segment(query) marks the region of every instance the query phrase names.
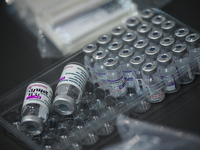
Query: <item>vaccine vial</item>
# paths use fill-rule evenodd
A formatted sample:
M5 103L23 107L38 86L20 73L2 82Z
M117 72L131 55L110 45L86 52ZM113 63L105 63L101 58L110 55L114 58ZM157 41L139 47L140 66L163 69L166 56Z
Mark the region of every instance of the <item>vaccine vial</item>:
M145 61L145 59L144 55L136 55L138 56L134 56L130 59L130 63L132 67L132 72L135 82L135 91L137 95L141 95L144 94L145 90L146 92L146 87L143 81L142 76L142 68L141 68Z
M180 83L183 84L188 84L192 82L194 80L195 76L193 72L192 73L192 69L190 63L190 59L189 55L187 51L187 47L186 43L181 43L183 44L177 44L172 47L173 55L174 55L173 57L173 61L175 64L175 65L177 68L179 76Z
M196 75L200 75L200 47L199 42L200 37L198 33L193 33L188 35L187 35L185 39L187 43L187 49L189 53L190 57L191 64L193 71Z
M145 9L143 10L142 10L140 14L141 14L141 18L146 21L151 21L152 17L155 15L155 11L151 9Z
M138 38L141 39L141 38L145 38L149 35L148 34L152 29L152 25L149 23L144 23L140 24L137 28L137 33L139 34Z
M148 35L148 37L150 41L150 45L154 45L159 44L159 43L163 36L163 34L162 30L155 30L151 31Z
M168 20L166 21L161 24L161 28L163 31L163 36L166 37L170 36L174 36L174 32L176 28L176 24L175 21L171 20Z
M121 68L123 72L125 81L126 81L127 87L128 88L134 88L134 81L132 73L132 68L130 62L130 58L131 58L133 54L133 50L129 49L123 49L119 51L120 63Z
M146 62L148 63L143 64L142 69L142 75L143 79L148 91L148 93L147 97L149 102L152 103L157 103L163 101L165 97L164 86L164 85L157 71L157 67L155 63L150 62Z
M149 39L145 38L141 39L140 39L134 42L134 46L136 53L135 51L135 55L140 55L145 54L145 50L149 45Z
M133 44L137 39L137 34L134 32L129 32L125 33L122 37L122 41L124 42L124 44L123 48L126 48L134 50L133 45Z
M52 99L52 93L53 95L52 88L47 83L39 81L37 81L32 83L27 87L23 104L21 112L22 119L21 120L20 130L30 135L39 135L43 130L43 123L45 123L48 117L49 111L49 107L51 103Z
M184 27L185 28L178 28L176 31L175 29L174 36L176 40L176 44L180 43L184 43L185 42L185 38L189 33L189 29Z
M152 45L154 46L150 46L145 49L146 58L146 62L153 62L157 64L157 57L160 53L160 47L157 45Z
M112 39L111 35L107 34L102 34L104 35L99 36L96 42L97 42L97 43L99 47L98 51L99 50L103 50L107 52L108 52L108 45L111 41Z
M140 21L137 17L133 16L133 17L128 18L126 22L126 25L128 29L135 31L137 27L140 23Z
M71 62L65 66L62 72L60 79L56 88L55 95L56 96L53 103L54 107L55 110L62 115L69 115L73 113L76 105L76 103L78 103L80 98L81 98L84 88L89 76L87 70L82 64L75 62Z
M165 37L160 40L161 49L161 53L171 53L169 54L173 55L172 50L172 48L175 43L175 39L171 36L167 37Z
M104 65L106 69L107 82L110 94L115 97L117 97L125 95L127 92L127 88L123 73L119 64L119 59L117 58L106 58L104 61Z
M116 41L118 42L111 42L108 46L108 56L111 57L116 58L114 57L118 58L118 54L119 50L123 48L123 43L120 41Z
M85 45L82 50L83 50L84 54L85 54L84 59L84 64L86 68L87 69L89 74L89 78L88 78L91 83L95 83L96 81L96 76L94 72L94 65L95 61L93 57L92 56L92 55L98 48L96 44L92 43Z
M111 33L113 37L113 41L121 41L122 40L122 36L126 31L126 29L122 26L118 26L114 28L113 28L111 32Z
M99 51L94 52L93 57L95 60L95 65L94 63L95 68L95 72L97 77L97 82L100 88L104 89L104 90L108 89L107 85L107 81L106 72L103 62L107 56L107 53L104 51L99 50Z
M180 88L180 84L179 77L177 73L176 67L173 62L172 59L172 55L168 53L165 53L158 55L157 60L159 65L158 68L161 78L163 81L165 85L165 93L173 93L177 92Z
M157 15L153 17L151 21L152 25L153 23L154 28L160 28L162 23L166 20L166 17L163 15Z

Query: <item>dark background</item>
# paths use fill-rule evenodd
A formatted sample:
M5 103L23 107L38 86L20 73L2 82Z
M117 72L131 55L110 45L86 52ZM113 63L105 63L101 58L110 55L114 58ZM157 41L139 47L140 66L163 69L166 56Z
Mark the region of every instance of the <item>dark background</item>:
M1 72L0 85L0 96L11 90L23 82L34 76L40 72L53 64L60 59L43 59L41 58L37 48L37 39L25 30L23 26L22 26L11 18L7 13L5 8L5 4L2 0L0 3L0 52L0 68ZM197 100L184 107L178 111L173 113L170 117L165 117L165 119L161 119L158 123L164 125L185 131L193 133L200 135L200 123L199 118L200 112L199 108L200 104L200 100ZM173 0L161 9L184 23L197 30L200 31L200 18L199 20L200 13L199 4L197 0ZM19 150L23 149L27 149L23 144L19 142L14 138L6 132L4 128L0 126L0 149L4 150L9 149L15 149ZM154 117L159 115L162 116L167 111L162 111L154 114L146 120L153 122ZM171 103L165 109L170 111Z

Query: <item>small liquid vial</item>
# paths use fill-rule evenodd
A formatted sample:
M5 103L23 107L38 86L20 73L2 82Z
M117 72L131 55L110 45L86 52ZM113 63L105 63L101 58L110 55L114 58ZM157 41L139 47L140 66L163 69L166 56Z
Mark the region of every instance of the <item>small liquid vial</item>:
M132 68L130 62L130 58L131 58L133 54L133 50L129 49L123 49L119 51L120 63L121 68L123 72L124 76L127 86L127 88L134 88L134 81L132 73Z
M126 48L134 50L133 44L137 39L137 34L134 32L129 32L125 33L122 37L122 41L123 39L124 44L123 48Z
M161 24L161 27L163 31L163 36L166 37L170 36L174 36L174 32L176 28L176 24L175 21L171 20L168 20L164 22Z
M165 37L160 40L161 49L161 53L171 53L169 54L173 55L172 50L172 48L175 43L175 39L173 37L169 36L170 37Z
M151 9L145 9L141 11L141 18L144 20L149 22L149 20L150 22L152 18L155 14L155 11Z
M162 23L166 20L166 17L163 15L158 15L154 16L151 20L152 25L153 23L154 28L160 28Z
M84 55L85 53L84 60L84 64L86 68L87 69L89 74L89 78L88 78L91 83L95 83L96 81L96 76L94 72L94 65L95 61L93 57L92 56L92 55L98 48L96 44L91 43L89 44L84 46L83 49Z
M108 86L110 94L115 97L117 97L125 95L127 92L127 88L123 73L119 64L119 62L118 58L106 58L104 62L104 65L106 69L107 81Z
M185 39L187 43L187 49L189 53L190 57L191 64L193 71L196 75L200 75L200 44L199 46L200 39L200 35L197 33L194 33L187 35Z
M151 31L148 35L148 37L150 41L150 45L157 45L155 44L159 45L159 43L163 36L163 34L162 30L155 30Z
M84 88L89 76L87 70L83 65L76 62L72 62L72 63L67 64L64 68L61 75L60 79L56 88L55 94L56 96L53 103L54 107L55 110L62 115L69 115L73 113L76 105L76 103L78 103L80 98L81 98L83 91Z
M165 97L164 86L163 82L162 81L162 80L157 72L157 67L155 63L148 62L144 64L143 63L142 70L142 75L143 79L148 91L148 101L151 103L157 103L163 101Z
M137 95L141 95L144 94L145 90L146 92L146 87L143 81L142 76L142 70L141 68L145 61L145 57L142 55L136 55L138 56L134 56L130 59L130 63L132 67L132 71L135 82L135 90Z
M184 43L185 42L185 38L189 33L189 29L187 28L178 28L176 31L175 29L174 36L176 40L176 44L180 43Z
M164 53L159 55L158 54L157 60L159 65L158 68L161 78L163 81L165 85L165 93L173 93L177 92L180 88L180 84L179 77L177 73L176 67L172 61L172 55L168 53Z
M25 96L23 104L21 113L22 117L21 121L20 130L30 135L39 135L43 130L43 123L45 123L48 117L49 111L49 107L51 103L52 99L52 93L53 95L52 88L48 84L44 82L37 81L32 83L27 87Z
M121 48L122 50L123 44L121 41L116 41L118 42L111 42L108 46L108 55L109 57L118 58L118 53Z
M144 38L145 38L149 35L148 34L152 29L152 25L149 23L144 23L140 24L137 28L137 31L139 35L138 39L139 37L139 39Z
M111 41L112 39L111 35L107 34L102 34L104 35L99 36L96 42L97 42L97 43L99 47L98 51L99 50L103 50L107 52L108 52L108 45Z
M95 72L97 77L97 82L99 85L99 87L105 90L108 88L107 85L107 81L106 72L103 62L107 56L107 53L104 51L99 50L101 51L96 51L93 55L94 60L95 58L95 65L94 63L95 68Z
M126 31L126 29L122 26L116 26L118 27L113 28L111 32L111 33L113 37L113 41L122 41L122 36Z
M135 42L134 41L134 46L136 53L135 51L135 55L140 55L145 54L145 50L149 45L149 39L145 38L144 39L140 39Z
M145 49L146 58L146 62L153 62L157 64L157 57L160 53L160 47L156 45L152 45L154 46L150 46Z
M187 47L186 43L182 43L184 44L177 44L172 47L173 55L174 55L173 57L173 61L175 64L175 65L177 68L179 76L180 83L183 84L188 84L192 82L194 80L195 76L193 72L192 73L192 69L191 66L190 61L191 63L189 55L187 51Z
M140 23L140 21L137 17L133 16L133 17L128 18L126 22L126 25L128 29L135 31L137 27Z

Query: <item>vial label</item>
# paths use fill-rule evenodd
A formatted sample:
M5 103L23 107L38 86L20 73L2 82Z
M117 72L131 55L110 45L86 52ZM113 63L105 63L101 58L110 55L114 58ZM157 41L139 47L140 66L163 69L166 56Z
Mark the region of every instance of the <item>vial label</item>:
M161 76L161 78L165 81L166 85L166 86L165 90L168 91L174 91L176 88L176 84L174 76L164 77L166 76Z
M52 93L52 88L47 85L43 83L33 83L31 84L27 87L27 88L24 101L23 106L23 107L28 104L32 103L41 105L47 107L48 109L51 103Z
M165 95L164 91L163 90L163 86L160 82L159 84L151 86L148 87L149 91L150 97L151 102L155 102L162 101L164 99Z
M107 78L105 73L97 73L96 71L96 74L99 85L104 85L102 86L106 85L107 81Z
M126 83L125 84L124 76L122 76L122 77L116 80L107 80L108 82L108 84L110 92L114 93L112 92L118 92L118 95L122 94L124 92Z
M86 69L79 65L74 64L70 64L66 66L65 66L61 75L59 82L57 86L61 85L62 84L68 84L73 85L77 88L78 88L81 93L82 96L82 92L84 88L85 83L86 84L88 77L88 73Z
M134 82L133 78L132 71L123 71L124 75L124 78L126 82L128 87L134 87Z

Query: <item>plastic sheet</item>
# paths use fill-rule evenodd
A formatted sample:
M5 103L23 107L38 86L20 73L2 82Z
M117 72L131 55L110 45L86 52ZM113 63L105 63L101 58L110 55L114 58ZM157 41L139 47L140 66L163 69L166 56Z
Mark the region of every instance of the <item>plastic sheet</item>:
M175 130L165 127L158 125L151 124L146 122L142 122L137 120L122 116L118 116L116 125L119 132L121 139L122 137L122 141L120 144L116 144L103 150L120 150L124 149L129 150L178 150L186 150L190 149L194 150L198 150L200 146L200 137L195 136L184 132Z

